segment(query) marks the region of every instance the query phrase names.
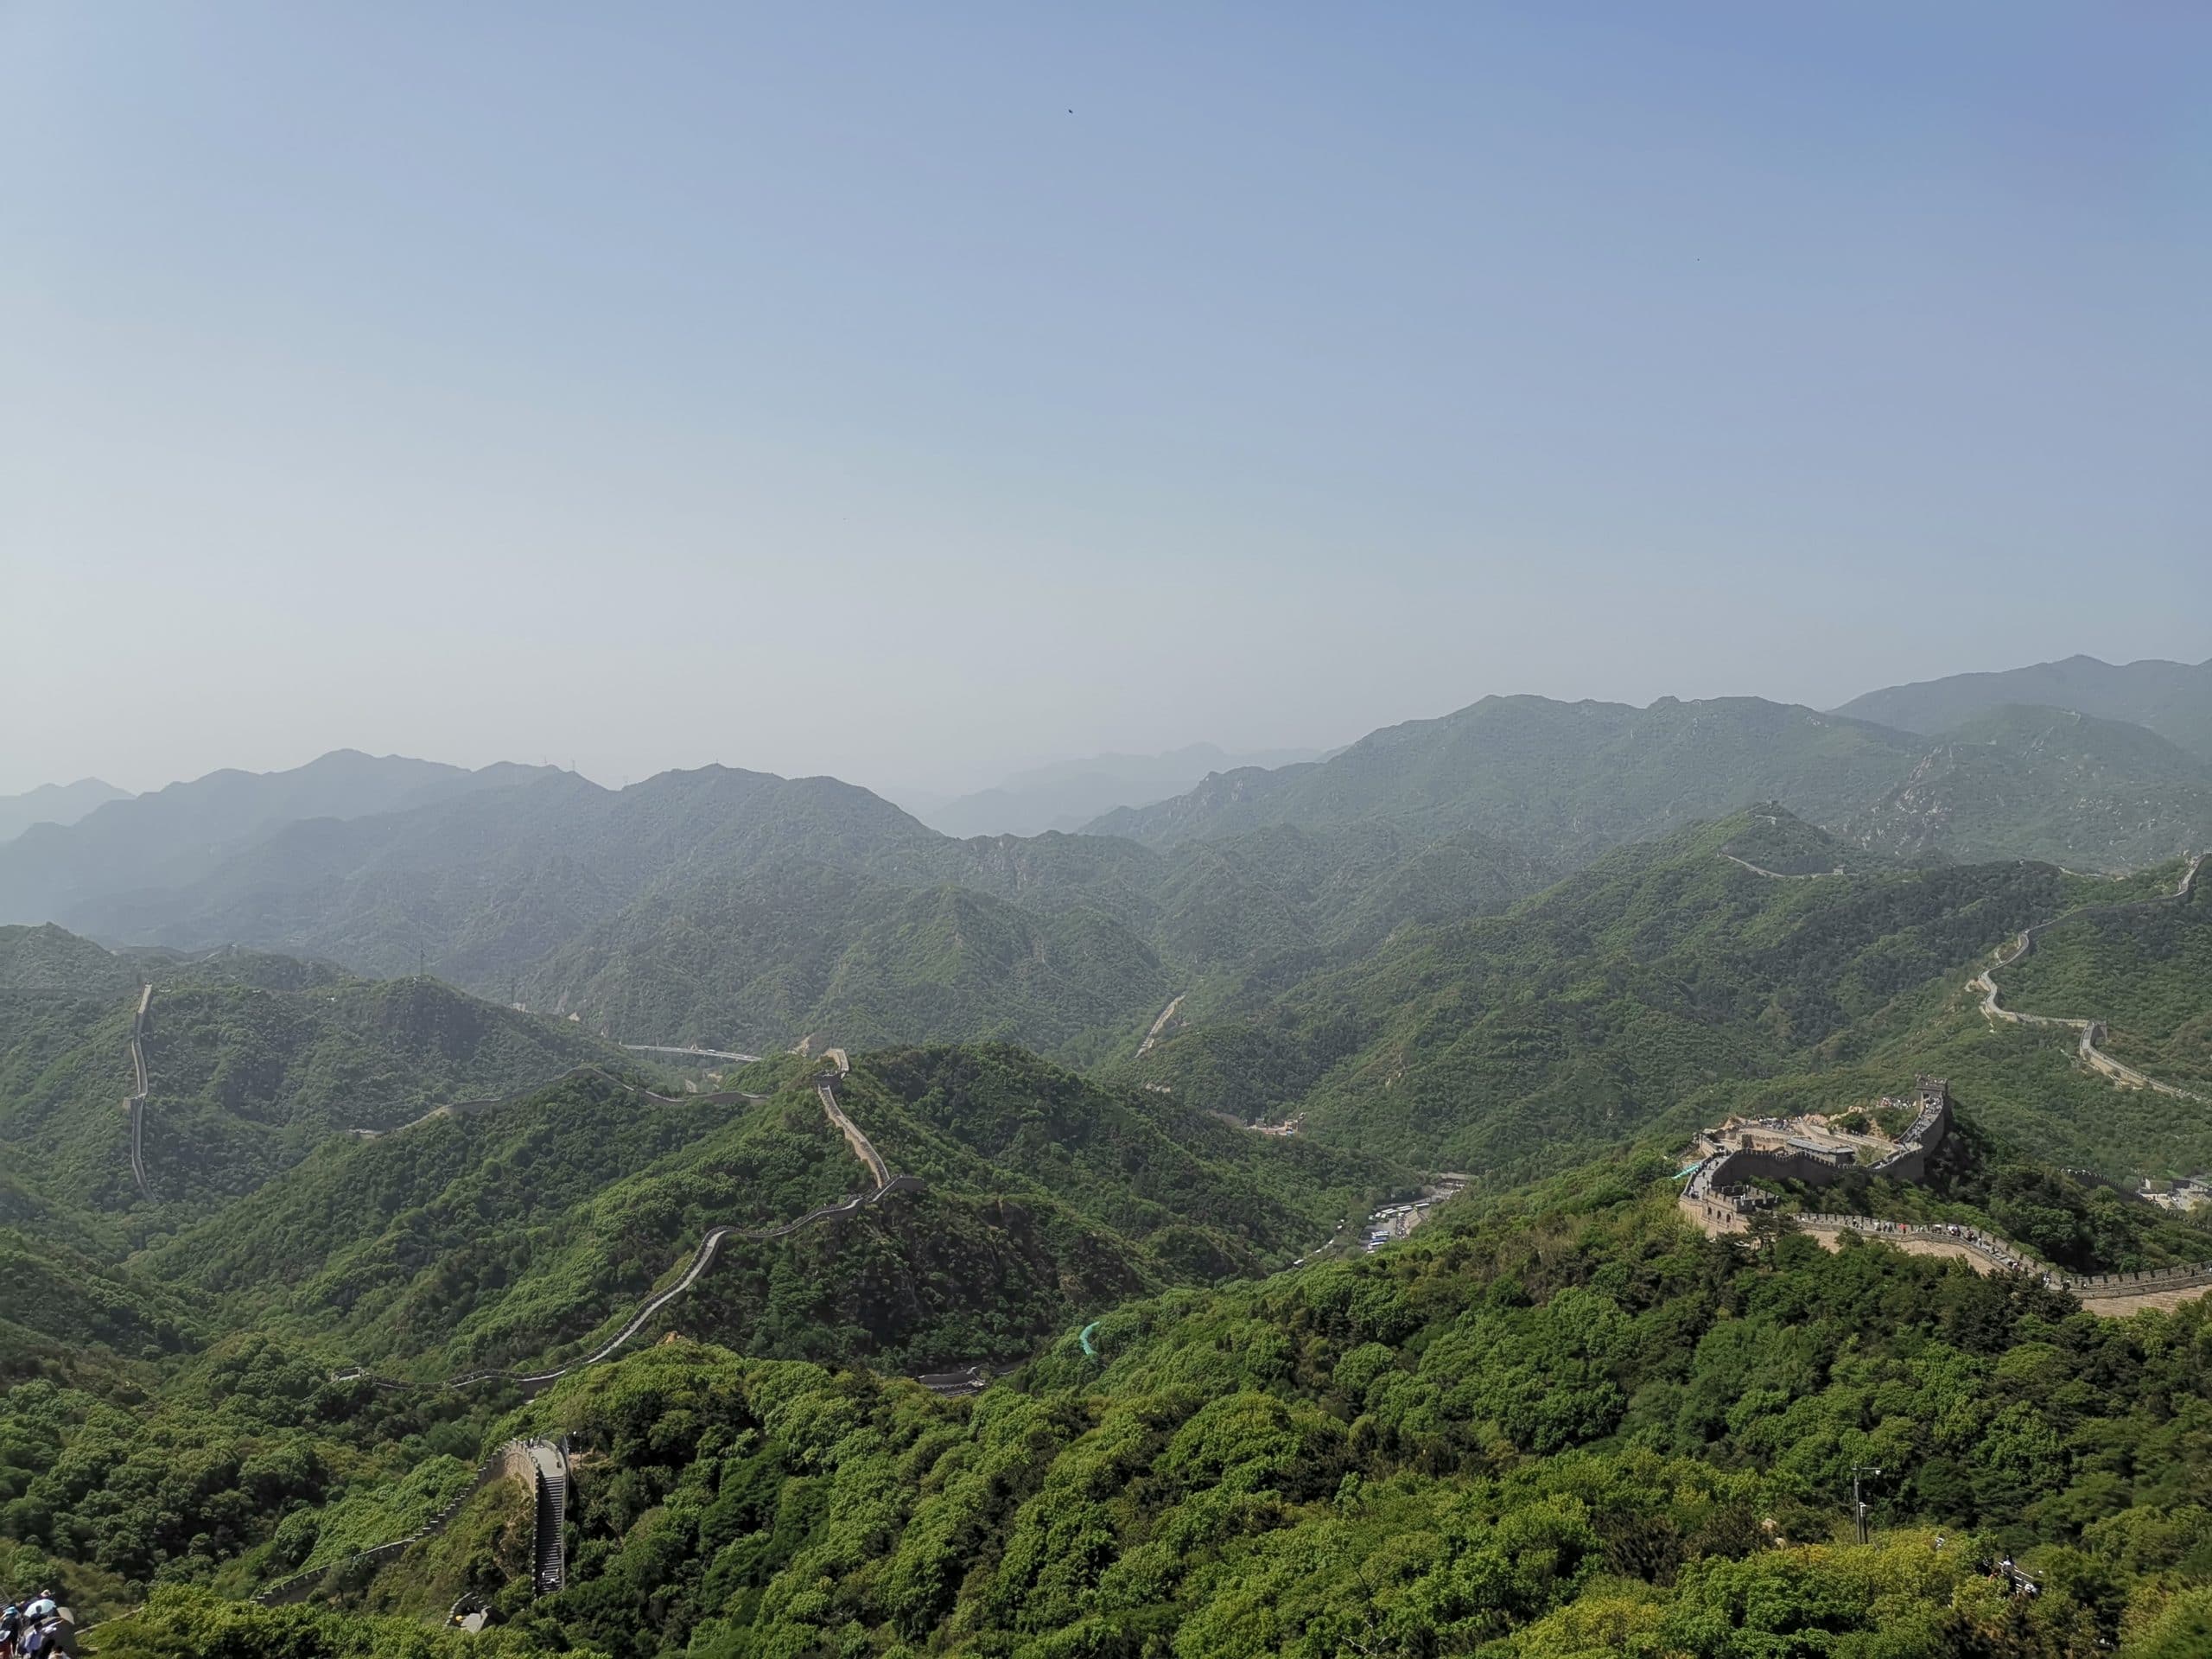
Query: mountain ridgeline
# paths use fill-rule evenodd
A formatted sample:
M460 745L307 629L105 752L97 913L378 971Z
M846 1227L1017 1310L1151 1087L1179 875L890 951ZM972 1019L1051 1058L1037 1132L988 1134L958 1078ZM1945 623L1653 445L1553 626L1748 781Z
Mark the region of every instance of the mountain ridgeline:
M150 952L117 957L56 928L0 928L0 1145L10 1170L49 1198L107 1212L137 1205L203 1206L248 1193L335 1133L390 1128L447 1101L493 1096L536 1084L581 1064L626 1065L626 1057L569 1024L544 1020L482 1001L429 978L366 981L330 966L234 949L190 960ZM149 1093L139 1128L144 1187L133 1177L131 1117L122 1104L135 1089L130 1043L143 983L154 987L143 1027ZM22 1222L22 1214L0 1211L0 1221Z
M2201 759L2212 761L2212 660L2192 664L2152 659L2116 665L2079 654L2068 659L1994 673L1968 673L1872 691L1841 706L1839 714L1915 733L1940 734L2009 704L2067 709L2091 717L2144 727Z
M1104 815L1088 830L1165 847L1243 834L1265 825L1326 826L1381 820L1427 834L1473 830L1579 864L1609 849L1769 799L1867 847L1927 861L2036 856L2098 869L2121 869L2177 854L2212 836L2212 765L2147 729L2063 709L2010 705L1980 712L1939 741L1850 717L1744 697L1691 703L1664 698L1649 707L1492 696L1440 720L1414 721L1374 733L1326 761L1306 766L1218 774L1182 798Z
M2125 871L2212 841L2212 764L2145 728L2060 708L2002 705L1934 736L1753 698L1628 706L1493 696L1446 717L1380 730L1324 760L1218 772L1180 797L1106 814L1083 834L947 837L867 791L826 778L790 779L717 767L664 774L617 791L545 768L453 769L346 754L263 779L231 772L99 808L74 826L42 826L0 849L0 916L59 924L105 942L196 952L228 943L334 962L358 974L433 973L479 993L554 1011L624 1041L694 1040L757 1052L831 1037L863 1046L991 1037L1091 1065L1134 1046L1162 1007L1187 995L1190 1010L1351 964L1398 929L1501 912L1608 852L1766 801L1872 854L1923 865L2035 858L2086 871ZM2177 721L2187 701L2177 691L2158 705Z
M1663 1126L1679 1130L1792 1097L1871 1098L1919 1069L1992 1078L1985 1109L2011 1128L2113 1170L2143 1168L2149 1145L2115 1134L2120 1119L2161 1118L2158 1165L2212 1163L2212 1125L2112 1102L2110 1087L2075 1072L2069 1047L1986 1021L1966 970L2028 925L2112 897L2114 883L2029 861L1913 868L1883 860L1771 807L1616 850L1505 914L1404 929L1359 960L1289 985L1217 1000L1114 1072L1250 1119L1300 1118L1307 1132L1434 1167L1541 1173ZM2107 924L2190 931L2194 907L2160 919ZM2177 863L2127 886L2145 894L2178 878ZM2161 1032L2176 1038L2171 988Z

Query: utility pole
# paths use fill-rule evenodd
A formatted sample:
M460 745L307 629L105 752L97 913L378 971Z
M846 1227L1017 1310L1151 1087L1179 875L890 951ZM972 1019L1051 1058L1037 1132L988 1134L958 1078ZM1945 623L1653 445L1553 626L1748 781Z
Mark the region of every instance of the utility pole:
M1851 1469L1853 1483L1853 1506L1856 1540L1862 1546L1869 1541L1869 1530L1867 1523L1867 1506L1861 1497L1861 1478L1878 1478L1882 1472L1879 1466L1853 1465Z

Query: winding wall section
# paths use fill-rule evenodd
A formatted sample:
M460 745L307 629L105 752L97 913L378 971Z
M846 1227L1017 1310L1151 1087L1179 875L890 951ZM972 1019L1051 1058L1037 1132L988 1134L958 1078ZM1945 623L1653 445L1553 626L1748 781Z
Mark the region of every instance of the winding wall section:
M145 1044L153 988L149 982L143 986L134 1019L129 1044L135 1075L135 1091L128 1101L130 1147L129 1153L132 1175L142 1197L152 1198L146 1178L143 1148L145 1108L149 1089Z
M2099 1039L2108 1033L2103 1020L2031 1014L2001 1007L1993 972L2013 965L2030 954L2038 936L2053 927L2084 918L2109 916L2183 902L2189 899L2205 854L2192 855L2174 893L2141 900L2081 906L2052 919L2027 927L2009 946L1999 949L1993 963L1968 981L1968 988L1980 993L1985 1017L2012 1023L2068 1028L2079 1032L2077 1052L2085 1066L2121 1086L2147 1090L2173 1097L2203 1103L2207 1096L2155 1079L2112 1058L2099 1047Z
M407 1535L351 1553L273 1582L257 1593L254 1599L264 1605L286 1605L304 1599L331 1572L363 1563L382 1564L414 1545L442 1534L477 1492L503 1479L515 1480L532 1491L534 1586L538 1594L557 1594L565 1586L565 1511L569 1469L566 1452L559 1443L537 1438L506 1441L482 1462L471 1483L429 1522Z
M1997 1270L2030 1272L2052 1287L2070 1290L2092 1311L2126 1312L2127 1308L2098 1309L2101 1300L2140 1304L2139 1299L2171 1293L2191 1295L2212 1287L2212 1262L2117 1273L2075 1274L2041 1261L2026 1249L1985 1230L1956 1224L1897 1222L1852 1214L1800 1212L1791 1217L1798 1225L1813 1231L1850 1231L1910 1247L1939 1243L1978 1258ZM1839 1179L1849 1167L1791 1153L1737 1147L1712 1154L1693 1167L1680 1202L1686 1213L1709 1232L1739 1231L1745 1224L1742 1211L1728 1191L1751 1179L1789 1179L1818 1185ZM1867 1172L1917 1182L1924 1177L1927 1154L1947 1137L1953 1120L1947 1085L1940 1079L1921 1078L1917 1088L1921 1110L1892 1153L1868 1168Z
M655 1314L688 1292L713 1265L725 1240L766 1241L784 1237L825 1220L851 1215L876 1205L893 1194L926 1190L922 1179L908 1175L891 1176L871 1141L836 1102L834 1086L850 1069L842 1049L829 1052L838 1071L817 1082L817 1095L830 1120L876 1180L870 1191L813 1210L791 1221L769 1228L750 1229L724 1224L707 1230L684 1271L672 1285L646 1299L613 1336L588 1356L563 1366L531 1373L496 1367L474 1370L434 1383L384 1377L354 1366L333 1373L333 1381L365 1382L385 1389L461 1389L493 1380L512 1381L531 1394L569 1374L604 1362L632 1340ZM700 1096L683 1098L712 1102L720 1096Z

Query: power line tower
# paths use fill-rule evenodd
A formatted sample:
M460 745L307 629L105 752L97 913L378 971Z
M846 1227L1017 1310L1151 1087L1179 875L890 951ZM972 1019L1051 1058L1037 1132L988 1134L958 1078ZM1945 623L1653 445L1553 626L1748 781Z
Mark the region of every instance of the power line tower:
M1856 1541L1862 1545L1869 1542L1868 1507L1861 1495L1861 1478L1868 1479L1878 1478L1882 1471L1879 1466L1854 1465L1851 1468L1853 1485L1853 1508Z

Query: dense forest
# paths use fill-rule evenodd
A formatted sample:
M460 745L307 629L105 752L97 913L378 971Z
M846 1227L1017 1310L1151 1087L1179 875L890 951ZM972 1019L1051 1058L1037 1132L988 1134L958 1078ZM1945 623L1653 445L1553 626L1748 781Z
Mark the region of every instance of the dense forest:
M500 1586L504 1651L1146 1653L1813 1654L2197 1652L2212 1611L2212 1471L2196 1446L2212 1346L2201 1306L2117 1322L2084 1313L2065 1295L1871 1244L1705 1240L1676 1221L1656 1161L1616 1160L1506 1201L1471 1202L1392 1252L1228 1288L1134 1301L1098 1325L1091 1359L1071 1332L1020 1373L972 1401L939 1401L908 1382L677 1344L569 1381L480 1431L566 1433L580 1459L572 1587L547 1601ZM186 1573L103 1637L107 1654L428 1651L373 1618L212 1602ZM397 1618L484 1579L512 1525L492 1513L343 1597ZM229 1408L272 1435L320 1422L358 1433L357 1402L264 1354L230 1374ZM249 1554L264 1573L312 1554L326 1524L365 1535L440 1500L445 1487L427 1480L376 1516L305 1504ZM1853 1465L1866 1468L1872 1540L1855 1546L1845 1529ZM142 1561L123 1535L67 1539L121 1572ZM1995 1569L2018 1561L2040 1590L2025 1599Z

